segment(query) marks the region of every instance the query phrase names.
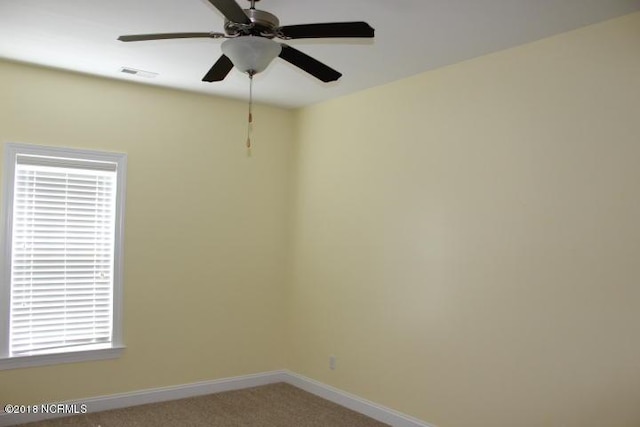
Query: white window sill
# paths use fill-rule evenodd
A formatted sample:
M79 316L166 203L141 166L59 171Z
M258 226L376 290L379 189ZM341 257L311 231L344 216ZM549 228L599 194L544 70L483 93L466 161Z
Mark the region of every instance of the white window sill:
M88 350L82 350L70 352L21 356L0 358L0 370L5 370L57 364L101 360L120 358L123 353L125 348L124 346L114 346L108 348Z

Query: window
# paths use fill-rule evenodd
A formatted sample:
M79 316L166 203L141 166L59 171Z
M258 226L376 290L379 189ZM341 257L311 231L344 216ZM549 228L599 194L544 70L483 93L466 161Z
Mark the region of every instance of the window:
M126 161L126 155L122 154L6 143L4 161L2 218L4 226L2 268L0 291L0 369L118 357L123 349L121 336L122 248Z

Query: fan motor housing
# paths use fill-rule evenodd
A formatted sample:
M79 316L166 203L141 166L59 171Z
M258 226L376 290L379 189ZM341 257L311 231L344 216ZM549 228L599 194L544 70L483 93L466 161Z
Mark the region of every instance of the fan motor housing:
M232 22L226 19L224 27L226 33L231 36L242 35L258 35L270 38L276 37L274 31L279 25L279 21L277 17L271 13L256 9L244 9L245 13L250 20L252 24L250 25Z

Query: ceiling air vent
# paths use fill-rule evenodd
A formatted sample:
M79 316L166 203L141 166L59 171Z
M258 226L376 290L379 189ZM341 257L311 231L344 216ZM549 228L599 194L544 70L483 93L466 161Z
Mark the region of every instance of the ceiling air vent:
M120 72L122 73L139 76L140 77L150 78L154 78L158 76L158 73L151 72L127 67L121 67Z

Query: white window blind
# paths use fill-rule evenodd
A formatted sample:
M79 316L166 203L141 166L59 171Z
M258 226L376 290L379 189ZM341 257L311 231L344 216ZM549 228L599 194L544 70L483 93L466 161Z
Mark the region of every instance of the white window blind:
M116 213L117 163L25 155L17 155L15 169L12 244L9 344L9 356L14 356L69 351L83 346L111 343L113 333L114 227Z

